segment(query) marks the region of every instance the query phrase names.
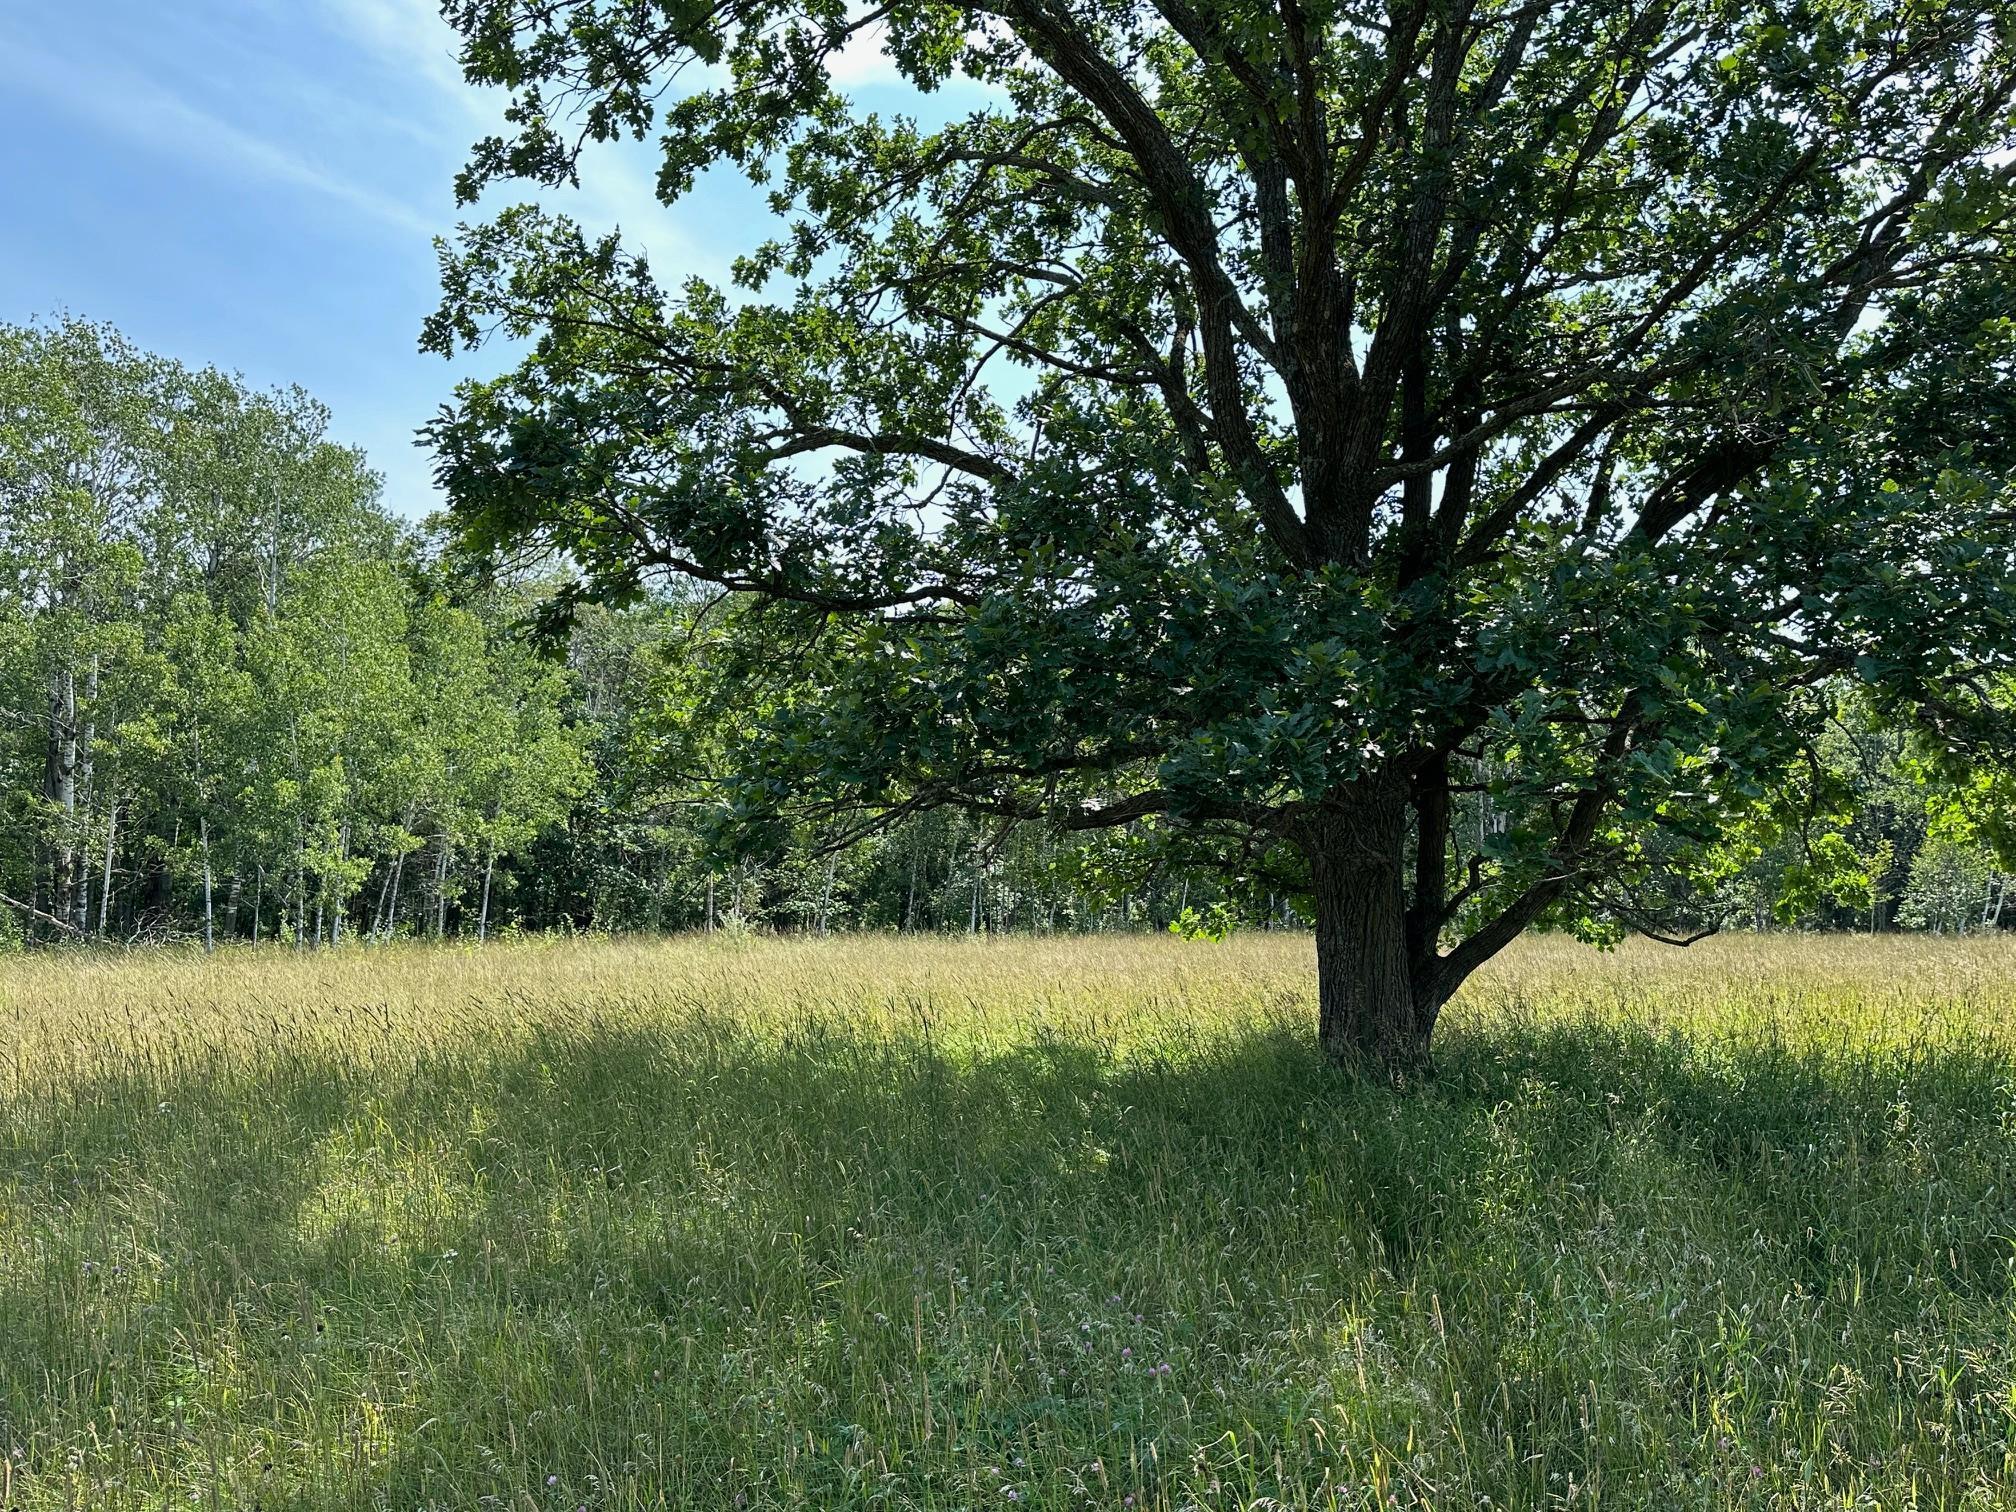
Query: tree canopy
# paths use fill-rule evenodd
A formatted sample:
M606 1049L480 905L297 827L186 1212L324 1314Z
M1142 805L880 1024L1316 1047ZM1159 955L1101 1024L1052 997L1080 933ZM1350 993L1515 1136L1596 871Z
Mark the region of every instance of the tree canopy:
M2001 720L1988 683L2010 660L2012 376L2012 9L2005 3L1422 0L1016 0L852 6L803 0L449 0L470 79L510 89L512 132L476 146L460 188L565 183L596 139L655 137L667 202L719 164L768 184L776 224L724 287L663 287L632 250L528 206L467 229L443 258L445 297L427 340L448 351L500 329L531 344L513 371L464 386L432 431L466 544L561 550L582 568L578 596L625 599L666 571L769 602L760 641L722 659L747 716L734 761L716 773L725 813L753 828L793 811L881 820L936 805L1078 829L1156 821L1171 842L1314 899L1325 1048L1417 1065L1441 1004L1473 968L1533 923L1614 920L1660 932L1667 902L1647 887L1709 866L1738 831L1784 823L1840 676L1962 762L1990 747ZM920 92L916 118L859 110L828 67L845 47L879 46ZM1451 805L1485 790L1502 822L1481 838L1455 833Z

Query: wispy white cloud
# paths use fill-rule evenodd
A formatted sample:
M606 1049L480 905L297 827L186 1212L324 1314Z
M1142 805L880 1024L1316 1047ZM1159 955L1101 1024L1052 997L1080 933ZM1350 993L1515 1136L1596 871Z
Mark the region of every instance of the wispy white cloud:
M458 116L466 128L489 129L501 119L498 97L466 85L458 61L457 35L443 19L434 0L319 0L323 12L337 30L375 57L380 65L427 86L428 98L438 113Z
M502 92L477 88L465 82L457 56L457 37L440 15L435 0L318 0L323 15L340 33L406 86L408 107L425 114L457 152L476 136L502 128ZM696 273L718 279L726 275L729 255L711 240L704 242L689 230L690 212L665 206L657 194L650 149L641 143L596 145L583 155L578 191L531 195L597 229L621 228L626 243L646 254L661 273L681 277Z
M208 112L162 84L126 70L87 58L58 57L14 37L0 41L0 75L68 114L115 133L148 150L173 154L207 171L294 186L351 209L401 233L426 236L439 229L437 221L396 196L342 174Z

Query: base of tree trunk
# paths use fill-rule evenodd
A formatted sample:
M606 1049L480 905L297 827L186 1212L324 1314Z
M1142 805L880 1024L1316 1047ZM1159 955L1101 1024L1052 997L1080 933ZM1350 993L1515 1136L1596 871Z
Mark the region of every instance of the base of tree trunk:
M1315 920L1319 1007L1318 1042L1324 1054L1335 1064L1375 1074L1398 1083L1420 1080L1430 1072L1429 1046L1435 1015L1413 979L1407 936L1404 882L1406 815L1403 794L1386 787L1367 787L1326 808L1311 824L1303 843L1310 864Z
M1321 1038L1321 1050L1331 1065L1354 1076L1389 1083L1397 1087L1417 1084L1432 1079L1435 1069L1428 1038L1416 1035L1367 1044L1356 1038L1341 1039Z

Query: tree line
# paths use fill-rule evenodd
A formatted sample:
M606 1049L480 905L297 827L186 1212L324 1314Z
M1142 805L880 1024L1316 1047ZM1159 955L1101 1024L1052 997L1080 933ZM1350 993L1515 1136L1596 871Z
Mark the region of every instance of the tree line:
M507 605L455 597L414 536L386 513L364 457L327 439L327 411L302 392L255 393L230 375L150 357L103 326L71 320L0 330L0 749L0 888L17 935L136 939L176 934L337 944L352 936L446 931L451 908L480 935L491 926L488 891L498 863L568 811L588 780L581 729L566 715L566 673L498 633Z
M365 457L328 439L328 412L301 391L255 392L235 377L146 355L106 326L70 320L0 329L0 942L181 939L318 945L529 930L848 929L967 931L1300 926L1308 903L1258 858L1244 871L1187 860L1183 827L1155 822L1082 836L932 808L858 834L815 808L749 834L717 792L742 724L777 714L737 657L759 647L773 662L790 648L750 602L650 593L627 605L571 605L563 634L533 633L570 584L546 561L514 574L479 573L433 532L388 513ZM1997 795L1944 781L1910 736L1844 691L1806 770L1802 823L1736 834L1680 923L1963 931L2016 923L1994 848ZM1481 853L1517 828L1516 781L1504 774L1459 796L1454 824Z
M1081 928L1165 920L1188 902L1181 879L1094 897L1087 855L1066 866L1055 843L1031 832L1002 843L949 815L829 854L819 833L790 835L769 853L719 861L708 850L705 818L654 763L652 746L697 606L674 598L584 615L557 649L523 634L549 585L539 580L473 585L427 533L388 513L365 457L328 439L328 412L302 391L255 392L233 376L148 355L107 326L69 319L0 329L0 942L189 939L327 945L411 935L484 937L505 929L670 929L714 927Z

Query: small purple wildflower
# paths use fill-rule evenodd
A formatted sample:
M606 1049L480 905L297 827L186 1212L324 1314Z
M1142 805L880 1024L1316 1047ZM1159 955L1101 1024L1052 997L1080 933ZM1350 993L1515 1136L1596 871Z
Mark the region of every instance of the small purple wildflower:
M550 1474L546 1479L546 1485L549 1487L554 1487L558 1485L559 1481L557 1474Z

